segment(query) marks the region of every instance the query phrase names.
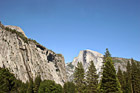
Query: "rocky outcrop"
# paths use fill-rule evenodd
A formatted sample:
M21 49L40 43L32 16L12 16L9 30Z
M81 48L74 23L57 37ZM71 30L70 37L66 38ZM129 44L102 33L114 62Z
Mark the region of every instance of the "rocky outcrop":
M4 26L7 27L8 27L12 29L12 30L16 29L15 30L21 33L26 37L27 37L24 32L20 27L9 25Z
M62 86L67 80L67 78L65 68L65 61L63 56L52 51L44 47L39 44L35 43L33 40L29 40L28 43L26 42L15 33L13 33L1 28L0 31L0 67L7 68L16 76L16 78L21 80L24 82L29 81L27 80L33 79L33 80L39 75L40 75L42 80L49 79L49 80L53 80L57 83L61 84ZM16 27L16 28L12 26L12 28L10 27L12 29L17 29L15 30L21 31L21 32L25 37L25 35L20 28Z
M90 64L90 61L93 61L95 66L97 70L97 73L100 74L99 72L101 72L101 68L103 64L102 65L103 59L103 55L95 51L89 50L83 50L82 52L81 50L79 54L77 58L76 56L73 61L74 62L68 63L66 64L66 68L68 79L69 81L73 80L73 75L75 68L76 67L78 62L81 62L83 65L85 72L87 71Z

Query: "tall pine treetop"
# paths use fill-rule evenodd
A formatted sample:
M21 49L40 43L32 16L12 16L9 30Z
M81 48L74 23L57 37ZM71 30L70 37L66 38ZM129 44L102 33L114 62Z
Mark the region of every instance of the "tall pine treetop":
M100 92L103 93L122 93L121 88L120 90L121 87L116 74L116 71L113 64L112 60L111 55L108 50L107 48L105 53L104 60L104 65L102 75L100 87Z
M106 57L104 58L111 57L111 55L107 47L106 50L104 57Z

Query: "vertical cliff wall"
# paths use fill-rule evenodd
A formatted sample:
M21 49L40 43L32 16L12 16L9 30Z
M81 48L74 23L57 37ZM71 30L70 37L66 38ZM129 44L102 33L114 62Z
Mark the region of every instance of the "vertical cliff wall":
M28 81L30 79L35 79L35 77L39 75L41 76L42 80L46 79L53 80L57 83L63 85L64 82L67 81L66 73L65 68L65 63L64 58L61 54L57 54L54 52L33 41L34 40L30 40L25 37L25 40L24 39L24 34L23 37L19 36L19 34L18 34L13 31L8 31L4 29L0 28L0 67L7 68L16 76L16 78L21 80L24 82ZM22 35L21 33L20 35ZM26 40L26 43L25 41Z

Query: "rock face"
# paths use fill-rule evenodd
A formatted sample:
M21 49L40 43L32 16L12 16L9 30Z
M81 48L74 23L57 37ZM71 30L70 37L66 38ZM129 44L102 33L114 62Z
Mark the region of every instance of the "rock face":
M81 50L78 56L79 57L74 58L74 61L73 59L72 66L73 64L76 68L78 62L82 62L83 66L85 70L86 72L90 64L90 61L93 61L95 66L97 70L97 73L101 71L101 68L100 68L102 65L103 59L103 55L95 51L87 50L83 50L82 52Z
M87 71L90 64L90 63L88 62L93 61L95 66L97 70L97 75L98 73L100 77L101 75L102 70L101 68L103 64L103 55L95 51L89 50L83 50L82 52L81 50L78 56L79 57L74 58L73 62L67 63L66 65L66 69L69 82L70 81L74 80L73 79L73 75L75 68L76 67L78 62L81 62L83 65L85 72ZM112 60L114 64L114 66L117 72L119 65L122 71L126 71L126 66L128 61L130 61L130 59L121 58L113 57L112 56Z
M87 71L90 64L90 61L93 61L95 66L97 70L97 73L101 72L101 68L103 60L103 55L95 51L89 50L83 50L82 52L81 50L78 56L79 57L74 58L73 62L72 63L68 63L66 64L67 76L70 78L67 78L71 81L73 79L73 75L75 68L76 67L78 62L81 62L83 65L85 72Z
M53 80L57 83L61 84L62 86L67 80L67 78L65 68L65 63L64 58L62 55L54 53L54 52L48 49L36 44L32 41L30 41L27 43L24 42L17 34L9 32L3 29L0 29L0 67L7 68L16 76L16 78L21 80L24 82L29 81L27 80L32 79L34 80L36 76L40 75L42 80L46 79ZM15 29L19 31L25 35L19 27L11 26L7 26L14 29Z

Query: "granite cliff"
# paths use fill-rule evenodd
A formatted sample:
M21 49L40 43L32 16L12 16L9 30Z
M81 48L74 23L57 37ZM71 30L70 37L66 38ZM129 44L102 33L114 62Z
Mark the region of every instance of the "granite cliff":
M7 68L9 69L11 73L13 73L16 77L16 78L21 80L24 82L31 80L29 79L33 79L33 80L39 75L40 75L42 80L46 79L53 80L57 83L61 84L62 86L67 80L67 79L65 67L65 61L63 55L59 54L57 54L54 52L44 47L38 43L34 40L28 39L22 29L16 26L5 26L0 23L0 67Z

